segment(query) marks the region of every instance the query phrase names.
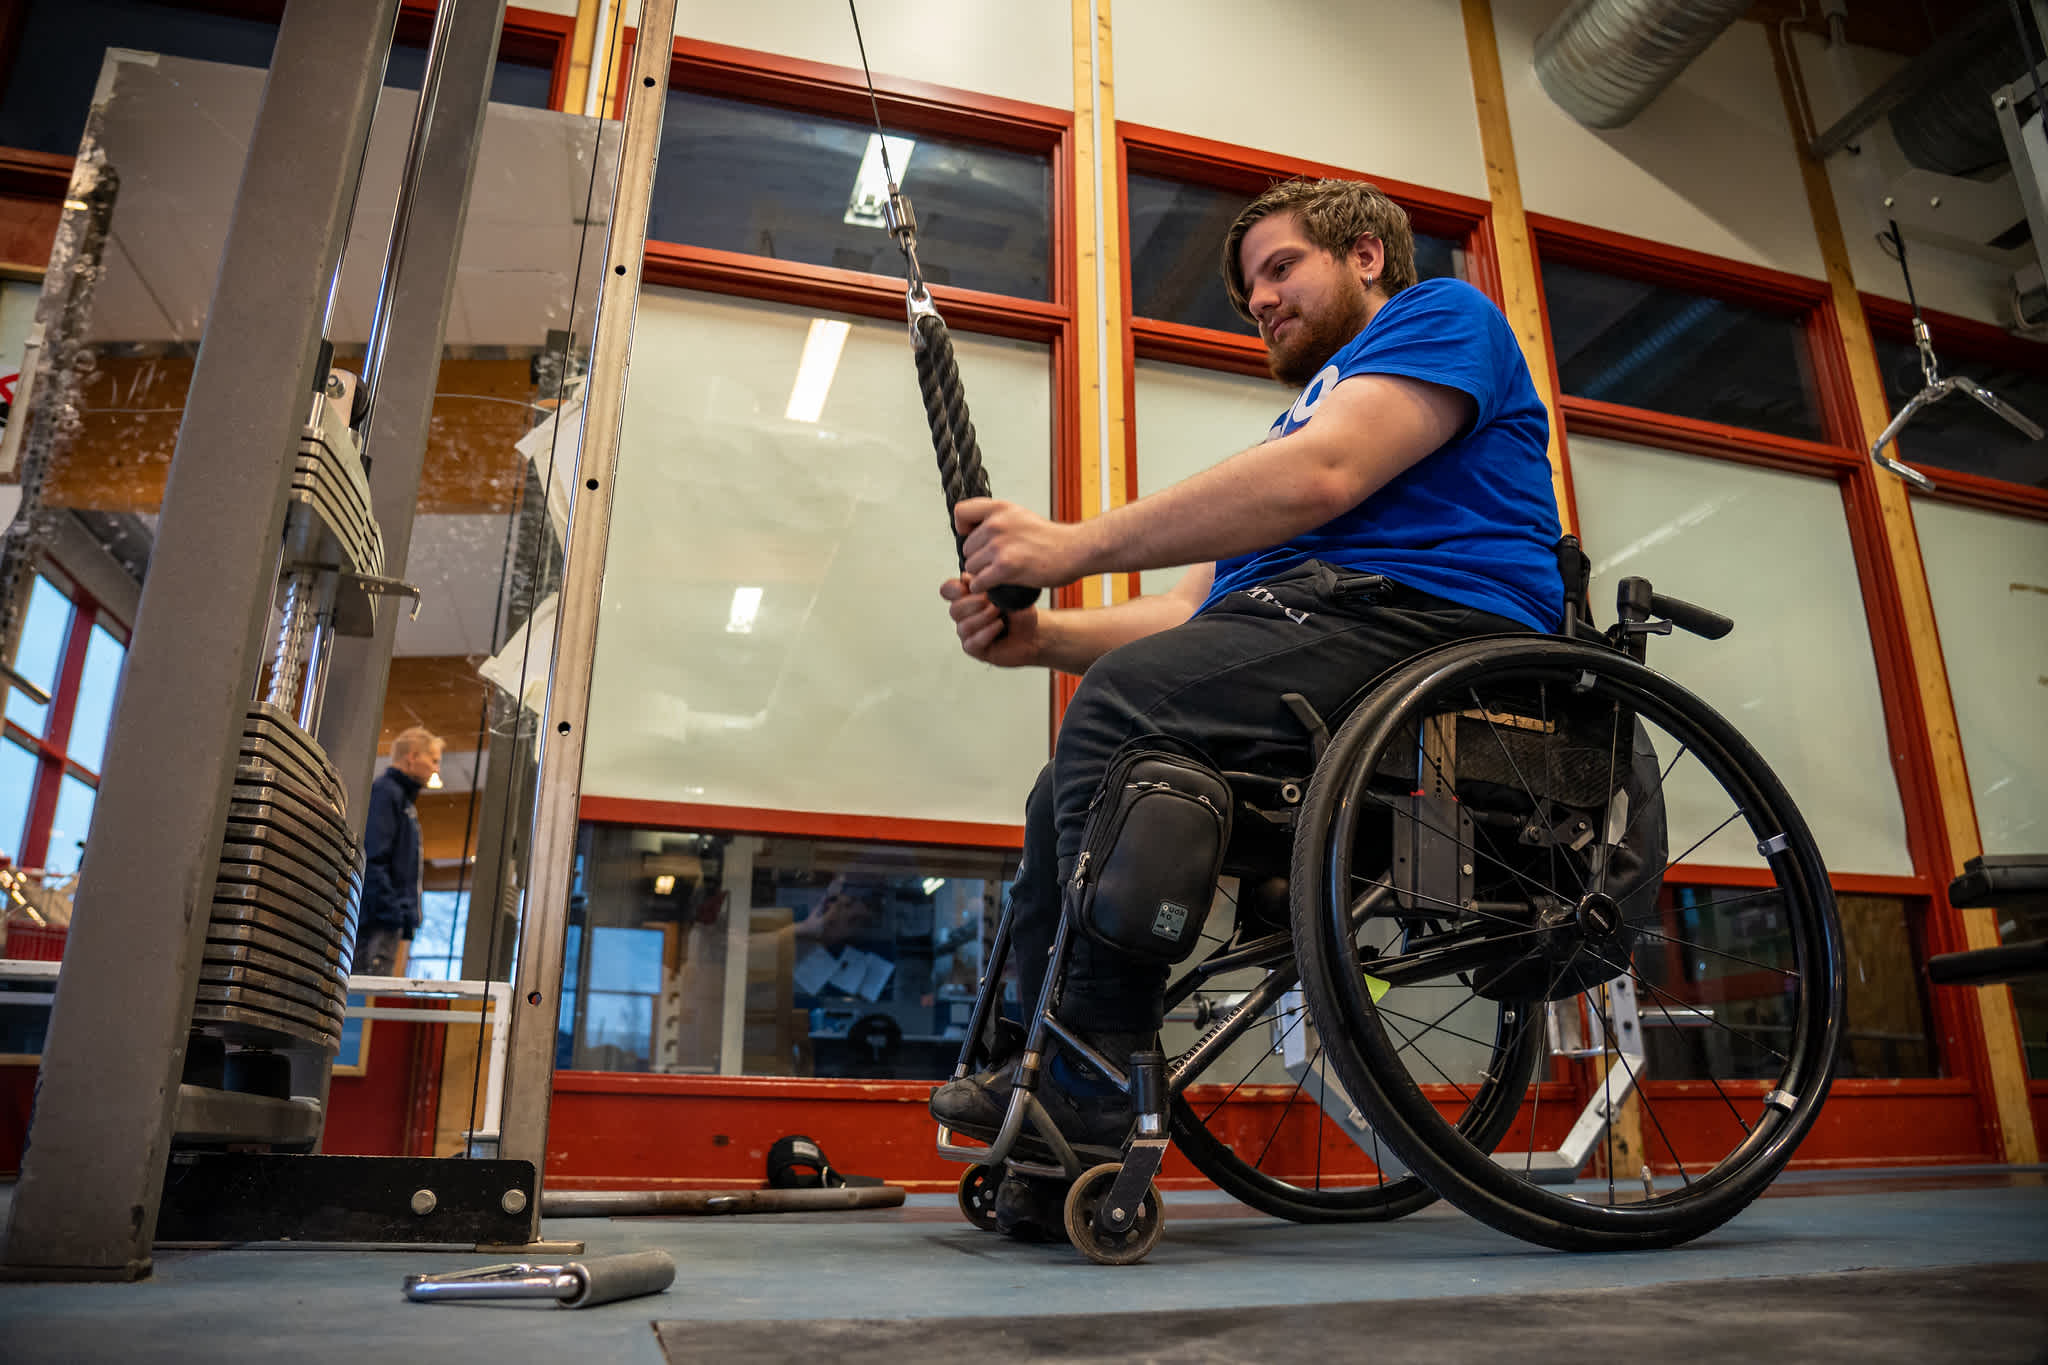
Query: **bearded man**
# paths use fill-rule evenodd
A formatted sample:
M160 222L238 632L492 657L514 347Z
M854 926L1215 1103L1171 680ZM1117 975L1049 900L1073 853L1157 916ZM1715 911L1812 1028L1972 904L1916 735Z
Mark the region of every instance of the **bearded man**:
M1028 799L1022 863L1011 895L1022 1001L1037 1001L1066 883L1074 876L1088 814L1115 754L1146 736L1196 747L1220 770L1298 775L1310 770L1309 735L1283 695L1296 692L1331 720L1382 671L1462 636L1560 628L1563 590L1554 549L1560 533L1546 451L1549 422L1514 336L1494 303L1457 279L1416 280L1412 233L1404 211L1369 183L1326 180L1278 184L1247 206L1225 237L1223 270L1233 305L1259 328L1274 376L1300 393L1258 444L1164 490L1081 523L1054 523L1012 503L978 498L957 504L965 572L940 587L965 653L999 667L1043 666L1082 676L1048 764ZM1169 966L1077 932L1054 1016L1119 1066L1157 1036ZM1080 1056L1054 1055L1038 1095L1069 1141L1119 1147L1133 1123L1128 1097ZM1193 565L1172 591L1100 609L997 611L985 594L1000 584L1059 586L1083 576ZM946 1125L988 1139L1004 1116L1013 1065L952 1082L935 1090L930 1109Z

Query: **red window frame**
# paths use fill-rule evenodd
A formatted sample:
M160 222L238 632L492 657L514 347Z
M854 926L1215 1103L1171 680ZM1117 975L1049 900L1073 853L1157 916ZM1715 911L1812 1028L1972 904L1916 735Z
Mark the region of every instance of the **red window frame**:
M1844 338L1825 283L1531 213L1531 247L1540 263L1542 256L1803 318L1827 439L1814 442L1569 396L1559 400L1564 429L1763 467L1832 478L1840 490L1865 609L1914 873L1903 877L1830 871L1836 892L1903 896L1915 960L1966 946L1961 916L1946 899L1950 870L1929 725L1916 682L1899 582L1880 508L1879 472L1861 446L1861 429ZM1929 990L1922 984L1922 1003L1942 1074L1932 1078L1841 1080L1836 1089L1845 1094L1940 1096L1991 1095L1991 1082L1979 1013L1963 992ZM1737 887L1760 884L1754 870L1682 864L1672 870L1682 884ZM1546 345L1556 365L1545 306Z
M1051 368L1052 509L1056 519L1074 520L1081 507L1073 222L1073 112L878 74L873 95L888 131L974 142L1047 156L1050 175L1050 300L1033 300L935 284L930 291L953 330L1046 344ZM578 816L587 822L681 831L759 834L1002 849L1021 848L1022 826L588 796L581 799ZM903 318L903 278L650 239L643 258L643 283L896 320ZM866 81L859 70L680 37L672 45L669 87L818 115L866 122L872 117ZM627 28L618 54L614 108L623 108L637 30ZM1078 585L1055 594L1061 606L1079 605Z
M24 867L42 867L47 858L50 833L63 780L70 775L97 789L101 775L70 758L69 747L88 649L94 627L103 626L126 648L129 642L129 629L75 577L48 560L38 567L38 576L48 579L71 603L43 735L36 735L9 718L0 723L0 732L36 757L36 766L17 864Z
M1499 305L1503 298L1489 202L1406 182L1119 120L1115 138L1119 215L1122 315L1126 321L1121 340L1125 425L1125 500L1138 498L1137 426L1135 420L1135 362L1141 358L1263 378L1268 377L1265 346L1254 337L1138 316L1134 311L1128 182L1133 173L1254 196L1277 182L1296 177L1369 179L1406 210L1417 233L1457 240L1466 254L1471 282ZM1140 574L1126 575L1130 596L1140 595Z

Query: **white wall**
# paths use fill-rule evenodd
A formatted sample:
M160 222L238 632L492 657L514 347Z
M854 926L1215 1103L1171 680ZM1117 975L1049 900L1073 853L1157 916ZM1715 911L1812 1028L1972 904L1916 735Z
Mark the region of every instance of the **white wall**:
M1061 108L1073 107L1071 11L1065 0L890 0L861 6L860 21L869 61L877 78L888 75ZM848 7L836 0L750 0L735 4L682 4L678 11L676 35L857 69L862 61Z
M1637 118L1618 130L1585 129L1549 98L1534 73L1535 40L1565 7L1565 0L1494 0L1495 22L1522 190L1528 210L1815 279L1824 271L1763 26L1738 21Z
M1115 109L1118 120L1145 124L1484 199L1486 184L1460 6L1452 0L1334 5L1313 0L1271 0L1255 6L1232 0L1118 0L1113 10Z

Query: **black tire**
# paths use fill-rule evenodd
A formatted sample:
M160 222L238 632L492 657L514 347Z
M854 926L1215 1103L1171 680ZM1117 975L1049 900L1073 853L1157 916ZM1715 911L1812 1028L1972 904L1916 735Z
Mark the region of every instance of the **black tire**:
M1373 1169L1365 1180L1338 1178L1343 1153L1329 1151L1331 1176L1325 1177L1320 1090L1331 1083L1330 1062L1318 1045L1307 1069L1271 1122L1247 1122L1225 1102L1257 1073L1234 1065L1193 1100L1184 1092L1173 1096L1169 1112L1172 1140L1202 1174L1235 1199L1269 1215L1301 1223L1374 1222L1395 1220L1434 1203L1438 1196L1424 1181L1388 1161L1392 1153L1376 1144L1362 1149ZM1496 1030L1502 1046L1490 1068L1501 1080L1478 1087L1460 1122L1472 1142L1491 1148L1512 1125L1522 1088L1540 1050L1541 1039L1513 1029L1513 1019L1504 1017ZM1275 1160L1276 1136L1290 1123L1315 1125L1317 1145L1312 1166L1307 1171L1287 1169L1284 1146ZM1307 1023L1299 1004L1290 1011L1284 998L1251 1026L1260 1039ZM1270 1021L1277 1016L1282 1021L1275 1031ZM1276 969L1292 974L1292 963Z
M1784 1166L1816 1118L1833 1076L1843 1008L1840 930L1824 865L1788 794L1749 744L1704 702L1668 678L1607 647L1540 636L1465 641L1429 654L1385 677L1342 727L1309 786L1293 851L1291 917L1307 1002L1336 1072L1387 1146L1447 1200L1485 1223L1535 1243L1566 1250L1652 1249L1680 1244L1719 1227L1757 1197ZM1641 1022L1671 1070L1697 1063L1717 1097L1710 1134L1696 1121L1673 1136L1656 1112L1685 1102L1634 1088L1644 1123L1642 1198L1609 1144L1605 1188L1569 1193L1534 1178L1541 1092L1531 1091L1526 1159L1509 1165L1444 1119L1413 1063L1434 1023L1410 1037L1403 1024L1425 1022L1360 967L1350 907L1361 887L1389 885L1404 820L1461 848L1473 896L1464 904L1413 898L1373 970L1421 989L1461 991L1480 1002L1506 994L1582 1007L1603 1024L1624 980L1643 1003ZM1728 832L1740 818L1761 855L1764 887L1673 916L1662 873ZM1729 1007L1686 976L1713 955L1771 973L1766 1003L1784 1023L1722 1019ZM1750 958L1699 942L1675 929L1763 900L1786 925ZM1418 805L1399 792L1428 784L1427 762L1458 794L1452 807ZM1428 717L1449 728L1450 772L1417 744ZM1599 1050L1602 1077L1635 1079L1635 1066L1609 1042ZM1660 1194L1648 1187L1659 1140L1681 1184ZM1669 784L1688 753L1720 791L1702 803L1695 774ZM1610 798L1560 793L1634 790L1625 826ZM1435 971L1448 943L1465 955L1453 970ZM1708 849L1715 858L1745 852L1728 839ZM1534 1029L1542 1009L1523 1010L1524 1027ZM1658 953L1671 984L1656 981ZM1384 774L1408 774L1391 790Z

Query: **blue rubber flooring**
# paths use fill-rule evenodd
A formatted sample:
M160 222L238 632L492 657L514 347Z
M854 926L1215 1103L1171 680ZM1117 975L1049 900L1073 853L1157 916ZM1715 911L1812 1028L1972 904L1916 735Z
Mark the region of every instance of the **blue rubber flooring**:
M2048 1260L2048 1172L2000 1169L1784 1177L1771 1195L1716 1233L1675 1251L1576 1256L1524 1245L1439 1204L1395 1224L1308 1227L1267 1219L1214 1194L1168 1192L1165 1237L1141 1266L1097 1267L1066 1246L1020 1244L968 1227L948 1196L914 1195L902 1209L854 1213L623 1220L549 1220L546 1236L586 1241L590 1255L660 1246L677 1259L678 1279L664 1294L571 1312L540 1304L411 1304L401 1298L402 1277L505 1259L440 1253L249 1249L158 1252L154 1277L137 1285L0 1283L0 1361L293 1361L430 1358L437 1361L588 1360L664 1363L656 1321L687 1348L690 1324L1098 1315L1365 1304L1609 1290L1654 1292L1747 1279L1773 1283L1845 1272L2012 1266ZM1729 1348L1802 1360L1799 1335L1773 1338L1773 1305L1762 1297L1728 1319ZM1648 1314L1626 1349L1661 1357L1657 1322ZM963 1347L964 1360L1016 1359L991 1342ZM790 1339L790 1359L828 1359ZM1958 1336L1954 1360L1972 1359L1969 1340Z

